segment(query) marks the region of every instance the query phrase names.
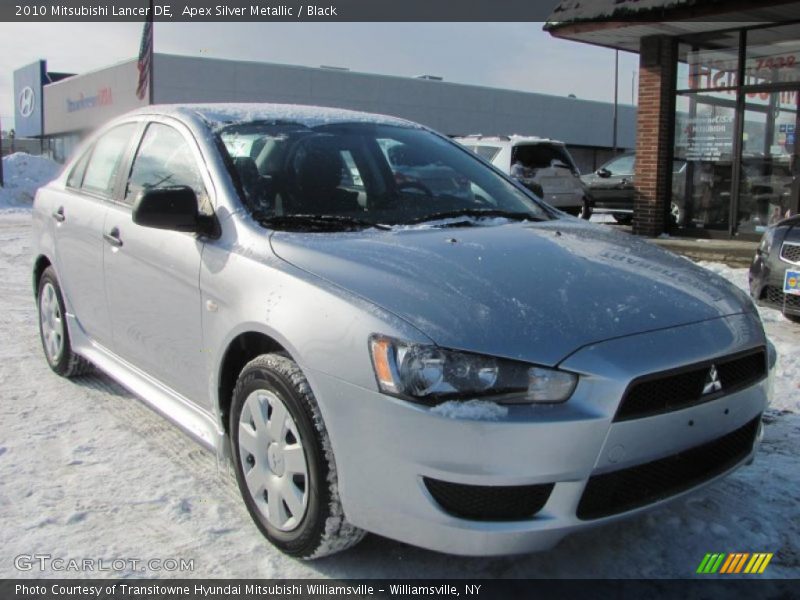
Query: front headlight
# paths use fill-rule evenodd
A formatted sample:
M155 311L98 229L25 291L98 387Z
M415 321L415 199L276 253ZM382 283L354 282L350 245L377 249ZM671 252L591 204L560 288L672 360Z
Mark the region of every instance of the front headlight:
M379 388L382 392L412 400L429 403L448 399L488 397L501 404L552 403L564 402L572 395L578 380L577 375L569 372L508 360L462 352L447 350L431 345L413 344L374 334L369 341L370 352Z

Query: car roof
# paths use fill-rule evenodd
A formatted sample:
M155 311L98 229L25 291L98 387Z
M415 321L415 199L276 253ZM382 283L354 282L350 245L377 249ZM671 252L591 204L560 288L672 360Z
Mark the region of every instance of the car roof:
M251 121L271 121L290 122L312 127L326 124L349 123L370 123L406 127L423 128L423 126L407 120L391 116L337 108L304 105L263 103L199 103L195 104L163 104L144 107L131 114L142 115L164 115L192 121L200 121L213 128L221 127L232 124Z

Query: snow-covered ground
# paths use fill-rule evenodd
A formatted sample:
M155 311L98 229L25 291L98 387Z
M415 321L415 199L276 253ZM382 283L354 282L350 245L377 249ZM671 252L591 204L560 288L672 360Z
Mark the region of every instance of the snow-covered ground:
M56 176L60 168L59 164L44 157L18 152L2 158L4 179L5 185L0 188L0 214L15 211L23 211L30 208L36 189Z
M643 516L570 536L551 552L504 558L466 558L437 554L371 535L349 552L307 564L290 559L271 548L252 524L230 473L209 454L105 376L99 374L72 380L60 379L49 370L40 350L30 278L29 212L0 214L0 340L0 577L82 576L74 572L15 570L14 556L45 553L60 558L126 559L179 558L194 560L194 572L133 571L93 573L98 576L297 577L570 577L691 577L706 552L776 552L765 576L800 577L800 464L800 362L797 351L800 328L772 310L761 311L768 333L780 351L774 408L766 416L765 440L754 464L704 489ZM715 264L703 265L745 287L746 271Z

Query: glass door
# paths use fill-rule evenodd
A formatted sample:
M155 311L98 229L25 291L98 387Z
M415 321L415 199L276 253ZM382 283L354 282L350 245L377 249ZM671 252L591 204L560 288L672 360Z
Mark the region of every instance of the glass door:
M797 134L800 130L798 106L798 89L778 91L752 91L745 94L745 105L741 145L738 200L737 205L737 234L760 234L770 225L787 216L798 212L798 193L800 189Z

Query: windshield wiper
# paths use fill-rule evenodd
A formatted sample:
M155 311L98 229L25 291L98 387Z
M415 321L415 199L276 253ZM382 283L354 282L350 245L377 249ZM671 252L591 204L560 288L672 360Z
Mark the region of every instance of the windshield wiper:
M519 212L507 211L499 209L487 209L465 208L456 210L434 213L413 219L407 222L407 224L415 224L425 222L448 219L452 218L467 217L481 218L486 217L497 217L520 221L541 221L546 219L527 212Z
M335 231L357 231L369 228L374 228L382 230L391 230L389 226L353 217L342 215L302 214L292 214L288 215L257 215L257 219L262 225L271 229L324 232Z

